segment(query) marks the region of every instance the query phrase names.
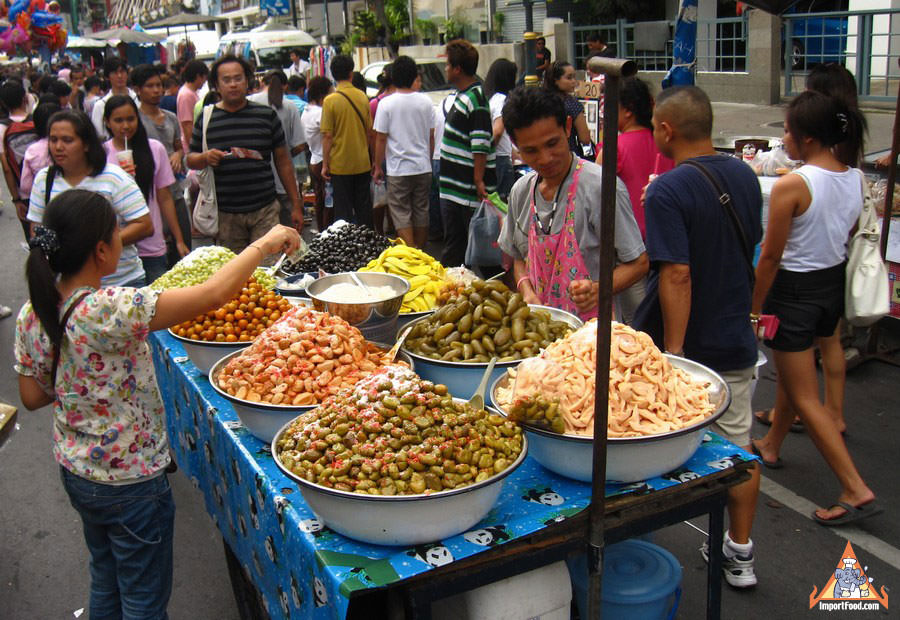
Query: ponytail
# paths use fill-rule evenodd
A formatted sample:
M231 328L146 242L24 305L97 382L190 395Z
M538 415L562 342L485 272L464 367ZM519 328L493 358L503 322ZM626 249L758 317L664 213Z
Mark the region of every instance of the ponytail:
M101 195L87 190L73 189L59 194L46 207L42 225L35 228L35 233L29 243L31 249L26 262L26 275L31 303L36 315L55 348L61 345L63 330L59 318L59 306L62 300L57 288L57 277L72 275L79 272L91 257L100 241L111 243L117 224L115 212L109 202Z

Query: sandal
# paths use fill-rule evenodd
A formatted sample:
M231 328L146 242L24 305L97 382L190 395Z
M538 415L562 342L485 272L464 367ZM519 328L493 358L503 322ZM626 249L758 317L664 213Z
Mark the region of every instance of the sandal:
M780 469L784 467L782 460L780 457L773 461L766 461L763 457L760 451L757 447L754 440L752 438L750 444L752 453L757 456L765 467L771 469Z
M755 419L761 424L767 426L771 426L772 422L771 417L774 410L771 408L766 410L756 411L754 414ZM804 423L795 417L794 421L791 425L790 431L796 433L800 433L804 432Z
M815 521L821 525L830 527L850 524L879 514L883 512L883 507L879 505L877 498L859 506L854 506L846 502L838 501L829 508L840 507L847 511L840 516L829 519L824 519L820 517L814 512L812 515Z

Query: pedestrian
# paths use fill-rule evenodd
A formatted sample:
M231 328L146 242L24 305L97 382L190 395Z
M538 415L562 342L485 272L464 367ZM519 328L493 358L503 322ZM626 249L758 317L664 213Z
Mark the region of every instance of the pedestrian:
M409 246L423 248L427 242L429 215L429 192L432 174L431 157L434 148L433 105L427 96L412 89L419 73L414 60L408 56L399 56L392 64L391 78L396 91L380 103L375 119L376 145L374 180L376 184L386 180L388 210L398 236ZM386 168L382 170L381 161L386 161Z
M495 150L495 157L497 184L497 191L502 201L507 201L510 190L516 179L516 174L512 164L513 148L510 138L503 125L502 112L508 93L514 88L518 71L515 63L505 58L501 58L494 61L488 71L484 85L485 96L488 97L493 127L492 137Z
M91 110L91 119L98 137L102 139L109 138L103 120L105 103L111 96L120 95L128 95L138 104L137 94L128 87L128 67L125 61L117 57L109 57L104 63L104 75L110 84L109 91L93 104Z
M175 176L175 181L169 188L173 200L182 242L187 249L191 250L191 220L184 196L184 184L186 168L184 161L183 143L180 124L175 114L161 108L162 91L162 77L152 65L144 64L137 67L132 71L131 80L140 100L140 117L148 138L159 141L166 150L169 164ZM182 257L175 235L166 226L164 231L167 248L167 263L170 268Z
M511 92L503 109L504 126L518 149L524 162L535 171L516 181L510 193L509 208L498 241L501 249L513 259L513 273L518 291L526 302L555 307L577 314L585 320L597 316L600 237L602 170L600 166L575 157L568 148L566 136L566 114L562 100L546 90L521 86ZM643 242L629 205L627 191L623 183L616 180L615 252L617 264L613 273L613 292L618 293L645 276L649 265Z
M441 149L440 176L440 200L445 243L440 262L447 268L463 265L468 239L468 226L474 211L487 196L496 189L494 151L492 144L492 125L489 105L476 74L478 63L478 51L470 42L460 39L449 41L446 47L447 60L445 69L447 81L457 90L453 105L445 120Z
M296 106L287 101L284 95L287 79L283 71L275 69L268 72L264 77L265 88L261 92L248 96L248 101L269 106L274 110L280 119L287 147L290 153L292 160L306 150L306 139L299 112ZM277 198L280 205L279 218L280 223L284 225L291 225L292 199L278 176L274 161L272 161L272 172L276 187ZM292 185L299 190L296 176L293 176ZM292 164L291 170L294 175L296 170Z
M397 88L394 81L392 73L393 69L393 62L384 66L376 79L379 87L375 96L369 101L370 113L374 122L378 106L381 100L396 92Z
M658 347L667 353L692 359L717 371L731 388L730 407L710 428L733 444L750 449L751 383L757 360L757 345L749 320L753 286L751 253L761 236L762 199L759 184L751 168L735 158L717 154L712 143L713 108L705 92L693 86L667 88L658 97L652 121L659 152L673 160L677 167L655 179L646 190L646 243L651 265L646 297L636 312L634 328L649 333ZM733 587L744 588L756 585L753 542L750 537L759 490L759 466L753 465L750 480L729 489L728 505L729 525L722 547L724 579ZM724 190L719 191L696 165L708 172ZM731 208L719 201L723 191L730 196ZM706 543L700 551L708 559L709 549Z
M584 63L585 68L587 68L588 62L592 57L616 58L616 54L614 49L608 45L602 36L597 31L588 36L586 41L588 50Z
M546 48L546 38L540 35L535 41L536 59L536 69L537 75L542 75L550 68L552 60L552 55L549 49Z
M636 77L623 79L620 85L618 122L617 173L627 188L632 209L643 239L645 235L645 215L642 201L643 189L649 182L651 175L658 175L673 168L673 162L660 154L653 137L652 125L653 101L648 85ZM616 318L623 323L631 325L636 310L645 296L646 282L643 278L615 297ZM602 163L602 147L598 153L596 161Z
M86 95L84 88L85 78L85 72L82 65L76 65L72 67L70 75L70 82L72 90L72 96L70 102L70 107L80 111L84 111L84 102Z
M166 472L170 462L163 403L156 381L152 357L146 341L151 331L166 329L222 305L240 290L263 256L298 248L297 232L279 226L198 286L156 292L152 289L103 285L117 269L123 242L116 211L100 193L73 189L55 197L46 208L44 225L38 226L25 267L30 299L21 309L16 324L15 355L21 401L30 410L53 404L54 428L53 451L67 496L81 519L84 537L90 556L90 614L92 618L165 618L172 587L173 563L174 503Z
M71 86L66 82L62 80L54 80L51 85L50 92L59 98L61 107L64 108L72 108L70 98L73 92Z
M336 91L326 97L324 101L320 127L323 139L323 161L322 176L333 184L334 218L369 227L373 227L371 180L372 121L366 95L350 82L354 64L350 56L339 54L334 57L331 63L332 75L337 84Z
M168 269L167 252L163 222L175 239L176 248L180 257L187 255L190 251L183 239L170 188L175 179L165 148L158 140L149 139L137 106L129 97L115 96L107 101L104 116L104 122L112 138L104 143L108 162L118 165L134 178L148 206L154 230L152 235L136 243L148 283L152 283Z
M84 83L85 93L83 106L83 111L90 116L91 116L94 105L101 97L101 91L102 81L97 75L86 78Z
M441 150L443 139L443 133L446 119L455 102L456 92L451 90L441 102L434 107L433 114L434 118L433 123L435 143L432 158L432 181L429 208L429 241L439 243L444 241L440 194L440 170Z
M23 207L22 222L26 229L26 241L30 236L30 224L27 220L27 208L35 177L38 171L52 164L49 151L47 134L48 130L48 122L52 115L61 110L60 105L53 103L46 103L36 107L33 115L34 127L39 139L29 145L25 152L22 165L22 172L19 187L19 196L26 197L22 202Z
M325 180L322 174L322 137L321 128L322 106L325 98L334 90L330 80L323 76L316 76L310 80L307 93L309 101L301 118L309 150L310 160L309 170L312 186L315 196L315 209L317 228L320 232L326 229L333 221L333 208L326 209L325 198Z
M35 130L33 120L27 109L26 90L20 81L11 78L0 84L0 104L7 113L6 118L0 120L0 163L12 203L23 229L27 242L30 228L26 220L28 201L27 197L20 194L19 188L25 152L28 146L38 140L39 136Z
M765 343L773 351L780 389L803 421L805 428L842 487L837 500L830 508L816 510L812 517L823 526L844 525L874 516L882 511L873 491L863 482L832 415L820 401L813 347L817 338L831 338L843 313L848 238L857 225L863 204L863 173L841 162L834 153L839 144L851 152L859 151L854 142L862 136L860 114L833 98L814 91L804 91L789 104L785 122L784 146L789 157L805 164L777 181L772 190L766 236L757 267L750 319L757 322L761 313L774 315L781 321L774 336L767 333ZM765 438L753 441L752 447L767 466L779 467L777 456L791 424L790 410L777 403L778 414Z
M152 235L154 230L149 210L141 191L132 177L118 166L107 162L106 153L89 118L85 114L71 110L60 110L48 120L48 141L52 164L38 172L35 178L29 202L28 220L36 224L42 224L46 206L56 195L75 188L101 193L112 205L117 217L123 246L117 270L104 277L104 286L142 286L146 284L144 270L135 245L139 241Z
M303 98L306 96L307 82L306 78L302 76L298 76L294 75L289 77L285 91L285 98L296 106L301 118L307 105L307 101Z
M303 216L290 155L285 145L285 137L279 117L271 107L248 101L246 92L254 71L246 60L226 54L214 63L209 74L210 85L220 93L222 100L212 107L208 127L204 127L203 118L194 126L188 162L189 167L196 170L211 166L214 172L217 204L219 212L217 242L237 253L256 240L278 222L280 206L271 166L273 160L282 184L292 203L292 224L298 231L302 230ZM206 131L207 149L203 150L203 135Z
M183 83L177 94L176 115L181 125L185 152L189 152L191 139L195 120L194 109L200 98L199 91L207 80L210 70L204 62L197 60L192 60L187 63L182 73Z
M164 89L164 93L160 100L159 107L164 110L172 113L177 116L177 97L180 86L178 82L173 75L161 72L160 76Z
M306 79L308 75L311 66L309 62L303 58L302 50L298 49L294 49L289 52L289 56L291 63L284 71L288 77L298 76Z
M564 101L567 116L571 119L571 130L569 134L569 145L571 150L581 158L585 153L583 146L590 146L592 142L584 111L584 106L573 96L577 83L575 77L575 69L570 63L563 61L556 61L550 66L545 75L542 87L558 96Z

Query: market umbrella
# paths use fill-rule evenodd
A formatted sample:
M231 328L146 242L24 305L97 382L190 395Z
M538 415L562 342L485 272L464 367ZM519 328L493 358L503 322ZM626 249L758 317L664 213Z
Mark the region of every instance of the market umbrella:
M164 18L155 22L146 25L145 28L153 28L194 25L199 24L213 24L227 20L222 17L197 14L179 13Z
M107 47L107 43L103 41L82 37L75 35L69 35L67 38L67 43L66 48L78 49L79 48L96 48L98 49Z
M694 73L696 58L696 51L698 0L682 0L676 23L673 47L673 63L662 83L663 89L671 86L694 85Z
M85 35L86 38L104 41L119 41L128 44L157 44L161 42L162 38L147 33L125 28L115 28L91 33Z

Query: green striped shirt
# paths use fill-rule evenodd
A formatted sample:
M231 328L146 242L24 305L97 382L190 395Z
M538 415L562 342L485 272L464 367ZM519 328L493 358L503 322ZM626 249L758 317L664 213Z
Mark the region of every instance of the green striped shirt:
M446 117L441 149L441 163L439 185L441 199L472 208L478 207L478 199L474 179L474 154L486 154L487 158L484 180L488 194L496 189L495 172L495 157L492 142L492 122L489 106L479 82L475 82L466 89L458 93L453 106Z

